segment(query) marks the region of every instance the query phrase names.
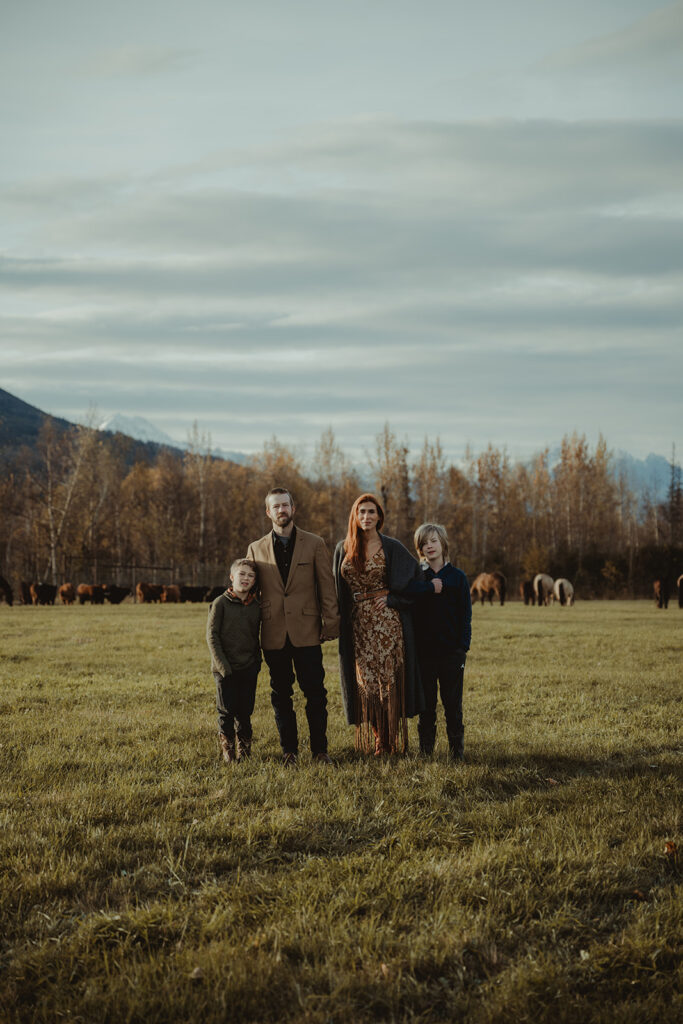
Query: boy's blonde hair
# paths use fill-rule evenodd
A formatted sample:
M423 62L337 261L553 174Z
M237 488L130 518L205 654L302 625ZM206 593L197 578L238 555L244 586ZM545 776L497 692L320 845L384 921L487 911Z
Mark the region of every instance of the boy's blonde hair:
M416 530L414 536L414 545L419 556L423 558L423 548L428 538L432 533L436 535L441 543L444 562L448 557L448 538L446 529L443 525L434 523L422 523Z
M232 562L229 571L231 577L238 567L244 565L249 567L254 573L258 583L258 570L256 562L246 558L239 558Z

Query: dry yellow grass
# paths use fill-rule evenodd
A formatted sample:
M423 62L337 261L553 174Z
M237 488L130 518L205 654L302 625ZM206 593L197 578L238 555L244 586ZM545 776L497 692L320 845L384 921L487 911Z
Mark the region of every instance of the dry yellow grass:
M680 861L664 844L681 845L681 678L683 613L656 611L650 602L615 602L540 609L517 605L475 609L473 649L465 675L466 765L448 763L442 727L435 756L374 763L353 753L353 733L343 724L333 644L326 647L330 704L330 746L337 768L313 767L304 749L298 771L281 769L265 672L258 687L253 760L228 769L218 758L203 606L0 609L1 654L0 1019L10 1021L413 1021L672 1021L680 1019L682 910Z

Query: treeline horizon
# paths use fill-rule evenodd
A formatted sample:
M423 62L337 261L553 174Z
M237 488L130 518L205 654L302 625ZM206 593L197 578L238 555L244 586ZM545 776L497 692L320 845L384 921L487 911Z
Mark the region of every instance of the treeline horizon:
M195 428L184 453L162 450L153 460L128 465L121 440L84 425L63 432L47 419L34 450L21 452L8 462L0 487L0 574L17 587L20 581L130 583L146 578L154 582L216 585L225 581L227 565L271 527L264 511L264 496L273 485L287 487L295 498L297 524L323 537L331 550L345 535L350 507L360 492L373 491L386 509L385 532L398 538L413 552L413 530L424 521L442 522L449 534L451 558L471 579L481 571L503 571L513 598L520 582L540 572L571 579L580 598L651 595L653 579L665 576L672 585L683 570L681 472L672 455L669 491L663 503L646 494L636 495L613 465L612 454L602 436L593 447L578 433L563 437L558 462L551 468L547 447L528 462L511 459L506 450L489 445L478 454L468 449L460 467L448 462L439 439L425 439L421 450L411 458L408 443L400 441L388 423L375 438L367 475L361 478L329 429L321 434L310 466L274 436L244 465L213 457L208 439Z

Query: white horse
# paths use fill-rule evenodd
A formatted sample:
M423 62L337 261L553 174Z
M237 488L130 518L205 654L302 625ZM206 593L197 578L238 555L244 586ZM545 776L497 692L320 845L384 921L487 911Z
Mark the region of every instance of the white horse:
M546 574L540 573L535 576L533 583L534 593L536 600L536 604L545 606L550 604L553 592L553 578Z
M565 578L560 578L554 581L553 590L553 597L562 605L572 606L574 603L574 588L571 582Z

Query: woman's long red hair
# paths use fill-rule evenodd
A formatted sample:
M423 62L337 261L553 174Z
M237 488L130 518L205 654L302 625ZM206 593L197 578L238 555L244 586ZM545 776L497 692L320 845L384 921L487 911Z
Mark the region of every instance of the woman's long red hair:
M364 532L360 527L358 521L358 509L362 503L371 502L376 506L378 513L377 531L381 530L384 522L384 511L378 499L372 493L364 493L355 500L350 512L346 537L344 543L344 548L347 558L358 572L364 571L366 558L366 541Z

